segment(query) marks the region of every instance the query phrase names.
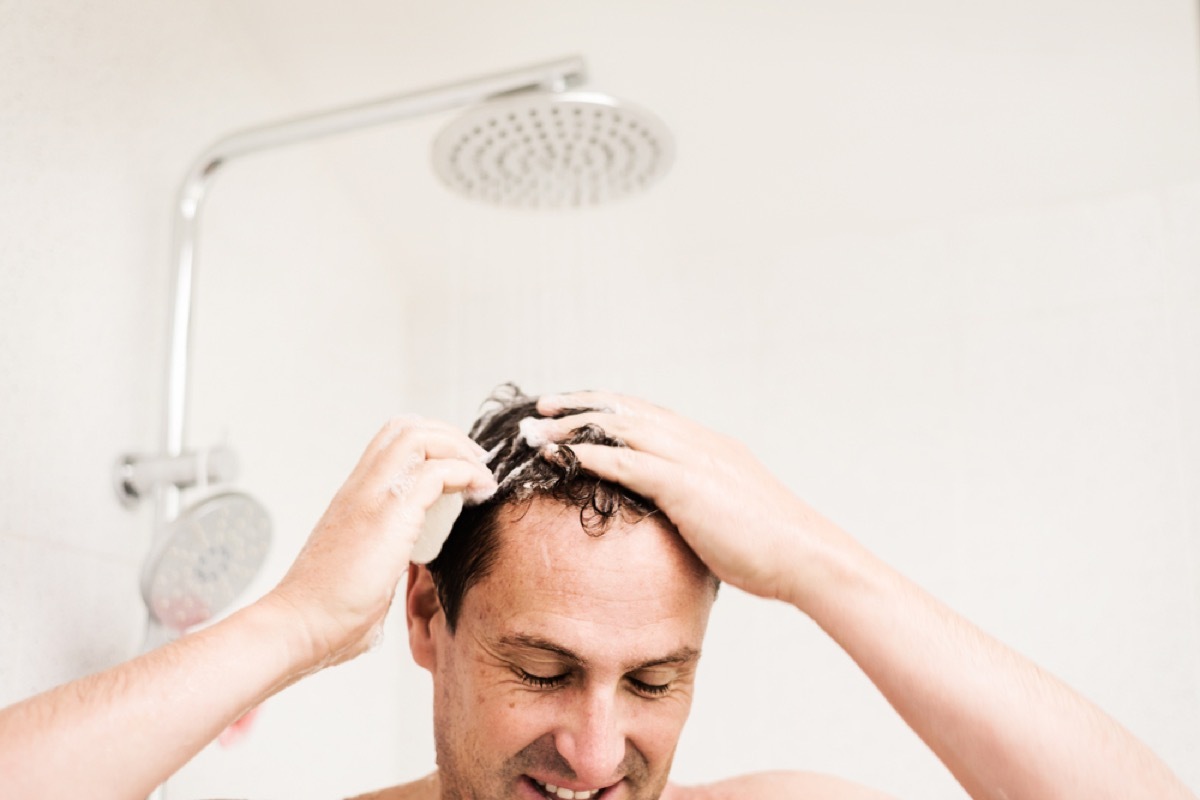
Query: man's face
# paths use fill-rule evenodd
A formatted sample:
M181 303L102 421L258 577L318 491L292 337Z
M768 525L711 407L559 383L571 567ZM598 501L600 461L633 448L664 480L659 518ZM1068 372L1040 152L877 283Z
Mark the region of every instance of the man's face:
M526 510L505 510L497 563L488 576L466 592L455 634L451 635L440 612L431 620L430 635L434 651L435 733L443 798L470 800L559 797L624 800L657 798L666 784L677 741L690 708L695 671L714 593L710 577L675 532L653 517L631 525L617 518L602 537L590 537L581 529L577 509L538 499Z

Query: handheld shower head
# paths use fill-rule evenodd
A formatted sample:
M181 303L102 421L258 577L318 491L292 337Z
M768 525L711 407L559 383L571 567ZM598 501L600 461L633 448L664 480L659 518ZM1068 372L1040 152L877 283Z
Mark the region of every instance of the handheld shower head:
M247 495L235 492L224 492L201 500L185 510L158 532L155 546L144 564L141 579L142 595L152 616L166 628L180 631L210 619L229 605L249 584L265 560L271 537L271 523L263 506Z
M665 125L648 112L595 91L532 91L513 94L479 105L450 123L435 140L432 152L435 172L448 187L465 195L499 205L540 208L591 205L642 191L668 171L673 157L673 140Z

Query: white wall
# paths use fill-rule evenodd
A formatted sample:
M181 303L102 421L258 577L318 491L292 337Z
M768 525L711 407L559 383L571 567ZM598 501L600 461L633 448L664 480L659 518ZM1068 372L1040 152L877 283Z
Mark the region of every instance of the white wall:
M0 705L130 657L141 644L144 613L136 586L150 534L148 513L123 511L112 492L110 471L120 453L158 448L169 270L168 228L175 185L198 150L230 129L297 110L254 51L243 47L218 3L162 4L135 1L98 4L33 3L3 6L0 46L0 340ZM400 280L374 247L372 235L310 154L298 152L230 166L215 182L200 241L192 441L201 446L227 440L244 462L242 485L272 509L278 541L265 574L249 594L260 592L280 574L374 430L404 402L404 330L394 299L400 294ZM382 658L367 660L273 702L232 766L207 753L181 780L176 797L221 794L328 797L349 788L345 771L287 776L279 744L338 757L320 728L343 734L365 723L376 732L353 746L355 779L375 784L390 779L401 743L394 719L395 641ZM379 703L358 704L354 722L313 725L313 705L329 708L354 684L374 684ZM236 787L229 792L207 788L224 780Z
M534 391L601 385L643 394L744 438L803 495L920 583L1102 704L1200 788L1200 365L1200 108L1194 8L1177 0L966 4L815 3L455 2L212 3L170 8L129 0L92 10L65 3L19 3L0 30L0 320L0 497L0 703L126 657L141 634L136 581L149 521L118 509L108 490L108 465L120 451L156 445L170 191L184 164L207 140L240 124L574 52L586 53L600 85L656 110L680 139L675 172L648 196L589 212L532 215L481 208L448 195L424 162L437 119L232 166L217 182L202 239L193 441L229 440L245 461L243 484L273 509L280 538L258 592L280 573L380 419L408 409L466 424L493 385L512 378ZM797 614L727 592L713 620L694 716L676 761L679 780L705 780L757 768L802 767L840 773L912 798L962 795L843 655ZM300 684L271 701L246 744L207 750L174 780L175 796L333 797L420 775L432 767L427 681L406 660L396 619L384 651Z
M447 314L464 324L459 344L419 346L411 358L416 373L457 365L439 384L476 398L503 376L521 376L533 390L600 384L646 394L746 439L792 486L891 562L993 633L1077 686L1143 737L1196 786L1200 723L1196 500L1200 469L1194 446L1198 424L1197 249L1192 230L1200 218L1200 185L1185 186L876 234L742 244L661 272L634 261L618 238L599 236L570 260L585 270L562 270L556 253L536 252L529 282L506 285L487 264L485 253L510 250L519 237L491 229L462 260L457 286L484 286L480 291L428 291L427 324ZM696 779L788 764L830 770L914 797L957 797L950 780L843 655L798 615L729 593L718 602L691 728L680 751L678 773ZM427 401L430 408L459 399L449 392ZM729 731L755 731L730 745Z

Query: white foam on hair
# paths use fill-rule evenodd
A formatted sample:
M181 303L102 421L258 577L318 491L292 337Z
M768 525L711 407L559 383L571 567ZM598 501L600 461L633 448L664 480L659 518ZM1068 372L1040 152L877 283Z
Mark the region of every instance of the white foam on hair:
M533 459L524 461L515 467L500 483L497 491L507 487L516 481L525 470L527 470L532 463Z
M507 442L502 440L486 453L482 460L485 465L489 465L504 448Z
M519 422L519 435L526 443L530 447L536 450L549 443L549 439L545 435L543 420L535 417L526 417Z
M496 492L498 488L493 486L480 489L467 489L462 492L464 504L468 506L478 505L490 499Z

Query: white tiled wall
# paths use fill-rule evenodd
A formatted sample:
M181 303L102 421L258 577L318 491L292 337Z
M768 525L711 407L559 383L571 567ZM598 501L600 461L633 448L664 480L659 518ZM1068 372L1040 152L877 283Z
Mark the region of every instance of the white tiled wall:
M437 120L235 165L217 180L202 229L191 440L228 441L243 458L243 485L272 509L278 541L253 594L277 579L376 426L397 410L434 414L465 426L490 388L511 378L536 391L600 385L643 394L743 438L793 487L911 577L1111 710L1199 789L1200 782L1200 336L1200 100L1193 6L1183 0L953 4L927 0L854 14L832 4L582 2L415 2L157 4L125 0L100 7L19 1L0 29L0 526L0 704L117 661L137 650L142 621L135 580L149 536L147 515L118 508L107 472L119 452L156 446L167 285L167 223L173 186L188 159L218 134L266 118L583 50L608 87L658 110L680 138L675 172L646 197L584 213L525 214L480 208L443 192L423 163ZM677 778L688 781L785 766L831 771L910 797L961 797L946 774L840 651L798 614L727 591L714 617L693 720L678 751ZM272 700L244 745L206 750L173 781L173 797L334 797L417 776L432 768L428 680L407 658L402 620L392 619L382 652L304 682Z

